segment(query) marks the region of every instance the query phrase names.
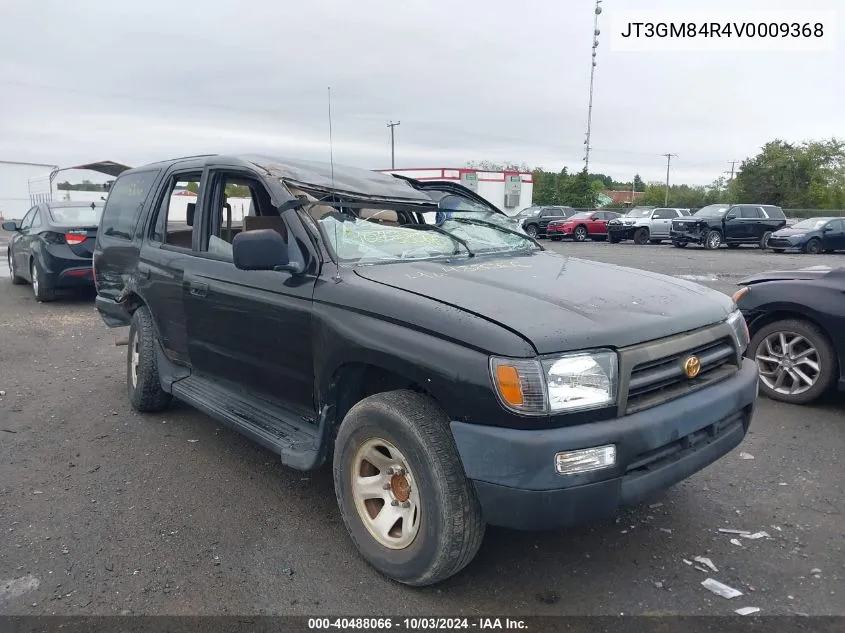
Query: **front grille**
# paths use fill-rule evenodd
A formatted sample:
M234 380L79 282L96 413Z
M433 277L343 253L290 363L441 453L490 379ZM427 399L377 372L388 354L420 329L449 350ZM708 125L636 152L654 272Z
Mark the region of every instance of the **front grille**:
M699 230L698 225L684 222L672 221L672 230L677 232L695 235L699 234Z
M744 424L747 413L741 410L719 421L682 438L658 448L638 455L629 463L626 469L625 477L636 477L662 468L692 452L700 450L721 436Z
M625 413L629 414L646 409L693 392L730 376L738 370L737 353L732 341L728 337L712 342L653 360L643 362L633 367L628 384L628 393ZM686 359L693 355L697 356L702 364L699 374L693 380L686 377L683 367Z

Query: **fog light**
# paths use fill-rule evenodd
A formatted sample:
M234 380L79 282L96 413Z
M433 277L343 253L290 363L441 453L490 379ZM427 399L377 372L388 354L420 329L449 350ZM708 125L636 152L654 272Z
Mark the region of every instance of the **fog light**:
M616 462L616 452L615 445L604 446L557 453L555 457L555 466L558 473L564 475L587 472L614 466Z

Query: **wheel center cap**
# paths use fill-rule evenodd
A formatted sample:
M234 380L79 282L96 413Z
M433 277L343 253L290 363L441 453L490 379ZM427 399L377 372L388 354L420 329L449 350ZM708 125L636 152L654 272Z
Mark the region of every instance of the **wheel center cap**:
M394 475L391 479L390 483L392 495L399 501L404 502L410 498L411 487L405 475Z

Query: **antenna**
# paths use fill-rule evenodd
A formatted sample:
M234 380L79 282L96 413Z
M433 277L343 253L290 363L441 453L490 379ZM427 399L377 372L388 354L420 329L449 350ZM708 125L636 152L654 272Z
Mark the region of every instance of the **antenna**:
M335 200L334 183L333 144L332 133L331 91L331 87L329 85L328 90L328 113L329 135L330 162L331 176L332 197L333 201ZM338 260L336 263L336 272L334 278L335 283L341 282L339 254L338 255ZM337 255L339 242L337 220L335 220L334 235L335 233L335 250Z

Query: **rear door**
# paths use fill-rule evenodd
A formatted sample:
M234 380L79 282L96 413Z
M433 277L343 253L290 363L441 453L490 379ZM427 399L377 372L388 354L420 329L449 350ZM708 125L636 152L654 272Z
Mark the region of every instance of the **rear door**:
M679 214L673 209L663 208L661 209L656 209L652 215L651 228L650 233L655 237L663 237L668 238L670 231L672 219L677 218Z
M845 250L845 220L841 219L837 219L829 222L823 231L823 248L826 250Z
M172 169L165 175L152 202L153 207L140 251L138 265L139 288L150 309L165 353L170 359L185 365L190 363L184 302L184 273L189 263L196 258L199 231L195 229L195 211L203 196L206 170L200 166L182 166Z

